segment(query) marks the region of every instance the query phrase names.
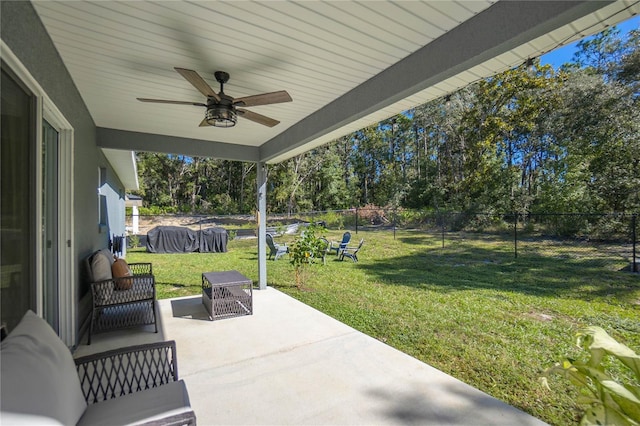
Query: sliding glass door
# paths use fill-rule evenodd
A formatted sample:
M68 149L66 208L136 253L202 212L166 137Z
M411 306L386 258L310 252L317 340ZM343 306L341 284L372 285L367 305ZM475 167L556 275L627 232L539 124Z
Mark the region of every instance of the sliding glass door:
M68 346L76 345L76 321L77 303L75 283L76 262L74 258L73 225L73 127L46 95L42 88L10 50L1 42L2 57L0 61L1 79L0 125L1 129L0 178L0 246L0 322L11 331L29 308L46 319Z
M34 260L36 251L34 233L36 228L35 211L35 174L33 169L35 150L35 109L33 96L11 76L3 70L1 74L1 137L0 222L0 277L1 320L10 330L15 327L24 313L29 309L37 311L35 264Z

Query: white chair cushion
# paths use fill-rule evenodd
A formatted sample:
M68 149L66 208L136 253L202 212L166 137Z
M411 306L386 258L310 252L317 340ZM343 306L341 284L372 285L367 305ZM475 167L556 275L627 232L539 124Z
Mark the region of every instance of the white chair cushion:
M86 404L73 358L69 350L46 322L31 311L28 311L17 326L5 339L0 346L0 385L2 390L0 405L2 411L48 417L66 425L76 424L86 409Z
M187 390L183 379L153 388L89 405L77 426L105 426L137 424L155 422L162 424L161 420L166 417L180 414L191 411Z
M111 264L112 266L115 261L115 258L113 253L108 249L106 248L102 248L104 249L99 250L99 254L100 253L106 257L109 262L110 266Z
M24 414L15 413L9 412L0 412L0 424L10 426L65 426L59 422L52 418L47 417Z
M112 279L112 272L113 256L108 256L102 250L95 253L91 259L90 264L93 280L97 282L103 280Z

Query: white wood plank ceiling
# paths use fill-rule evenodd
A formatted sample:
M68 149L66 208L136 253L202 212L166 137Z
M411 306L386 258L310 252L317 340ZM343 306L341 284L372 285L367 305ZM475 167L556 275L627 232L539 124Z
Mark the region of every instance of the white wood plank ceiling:
M474 22L491 22L492 12L499 16L502 1L467 1L38 1L33 3L69 71L98 128L119 130L126 144L106 148L144 149L189 154L187 146L203 145L196 152L228 159L276 162L443 95L584 36L591 34L640 12L639 1L582 2L584 11L570 11L561 19L541 17L538 23L481 54L470 50L477 39L499 37L503 27L473 29ZM204 107L141 103L136 97L204 102L204 97L175 71L174 66L196 70L217 92L218 88L212 72L220 69L232 75L224 90L234 98L279 90L287 90L294 102L246 108L282 122L271 129L240 117L236 126L230 129L197 126L204 117ZM402 67L430 46L438 55L425 64L424 79L403 85ZM375 95L367 102L368 90L399 85L398 93ZM457 55L462 56L444 72L428 68ZM446 47L445 38L455 39L456 30L467 37L468 43ZM159 143L155 149L152 134L179 138ZM138 134L144 134L152 142L136 144ZM347 111L340 102L355 105L352 111ZM184 139L192 145L174 143Z

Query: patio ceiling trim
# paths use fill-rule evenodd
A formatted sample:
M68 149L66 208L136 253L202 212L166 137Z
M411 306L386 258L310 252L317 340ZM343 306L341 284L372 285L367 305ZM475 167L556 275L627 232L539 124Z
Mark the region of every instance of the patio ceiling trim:
M130 151L103 148L102 151L123 184L127 190L139 190L139 184L136 161L134 152Z
M614 1L544 1L536 2L500 1L414 53L385 70L299 122L260 147L260 161L276 163L326 142L322 137L360 119L487 61L604 7Z
M232 4L219 1L195 2L80 2L66 1L33 3L98 126L100 148L158 152L255 162L278 163L508 69L572 41L591 35L640 12L640 0L501 1L387 2L241 2ZM269 129L248 122L234 129L202 129L195 125L202 118L196 109L140 104L133 96L140 93L157 98L191 99L195 90L171 69L175 64L195 69L211 82L211 71L220 64L234 72L234 93L249 94L280 87L291 91L294 102L274 106L274 116L282 120L281 127ZM211 19L219 15L226 18L217 26L210 26ZM279 45L279 49L265 51L264 46ZM261 113L271 114L266 106L260 106ZM222 30L233 28L233 36Z
M98 127L97 132L97 143L99 147L108 149L153 152L171 153L180 155L208 157L237 161L259 162L259 152L257 147L220 142L216 142L156 134L151 134Z

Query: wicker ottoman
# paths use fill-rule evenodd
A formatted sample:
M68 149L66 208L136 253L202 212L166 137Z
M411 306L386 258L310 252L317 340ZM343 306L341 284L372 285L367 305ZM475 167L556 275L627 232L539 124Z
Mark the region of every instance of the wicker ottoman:
M252 315L252 281L237 271L208 272L202 274L202 301L209 314L210 318L214 320L247 315Z

